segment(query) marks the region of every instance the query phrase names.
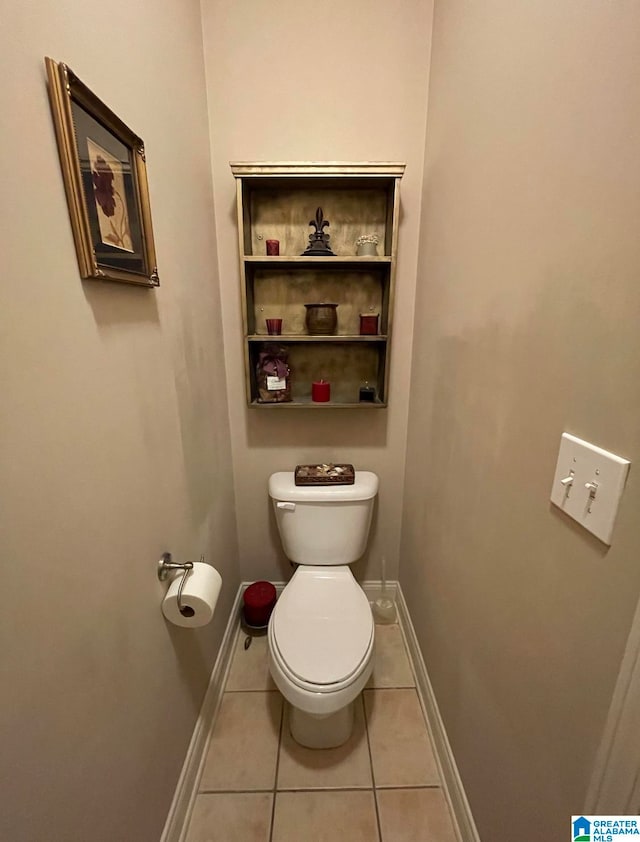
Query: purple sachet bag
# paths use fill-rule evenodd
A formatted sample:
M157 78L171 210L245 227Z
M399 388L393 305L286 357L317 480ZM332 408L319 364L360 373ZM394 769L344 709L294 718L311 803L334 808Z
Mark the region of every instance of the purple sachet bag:
M288 349L279 344L271 343L265 343L260 350L256 370L256 375L259 403L284 402L291 402L291 375L288 363Z

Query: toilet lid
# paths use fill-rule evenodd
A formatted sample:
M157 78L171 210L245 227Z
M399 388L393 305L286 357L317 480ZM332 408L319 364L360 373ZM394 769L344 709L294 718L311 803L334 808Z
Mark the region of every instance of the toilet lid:
M300 567L277 602L271 619L275 641L280 654L290 672L304 683L320 685L337 684L347 679L358 669L369 649L374 629L372 614L367 598L347 567Z

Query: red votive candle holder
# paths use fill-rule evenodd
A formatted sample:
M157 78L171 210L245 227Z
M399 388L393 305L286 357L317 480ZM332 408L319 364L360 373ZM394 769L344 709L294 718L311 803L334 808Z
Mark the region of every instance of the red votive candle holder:
M282 318L269 318L265 320L268 334L271 335L280 335L282 330Z
M279 240L273 239L266 239L266 254L269 256L279 256Z
M360 335L378 335L378 314L362 314L360 317Z
M326 402L330 401L330 383L323 380L312 382L312 402Z

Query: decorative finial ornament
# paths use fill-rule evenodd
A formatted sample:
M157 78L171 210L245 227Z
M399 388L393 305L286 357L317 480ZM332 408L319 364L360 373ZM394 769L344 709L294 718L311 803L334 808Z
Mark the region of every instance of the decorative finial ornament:
M315 227L315 232L309 235L309 244L302 256L335 256L334 252L330 249L329 244L330 235L322 230L331 223L323 217L323 210L319 206L316 211L315 220L310 220L309 225Z

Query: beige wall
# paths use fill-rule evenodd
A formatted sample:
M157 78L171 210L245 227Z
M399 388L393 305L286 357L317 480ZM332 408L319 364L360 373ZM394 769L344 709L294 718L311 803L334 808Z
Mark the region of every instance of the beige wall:
M633 319L640 303L637 283L640 167L637 154L640 12L632 3L446 3L437 4L426 160L424 155L431 21L431 0L392 5L376 0L316 4L204 1L205 90L198 2L112 3L107 16L94 4L63 0L54 11L41 0L5 9L1 39L6 84L0 94L5 167L0 212L4 298L2 314L2 554L7 572L0 626L2 637L2 838L37 842L54 831L62 838L158 840L239 578L287 577L265 492L268 473L314 459L352 461L381 475L380 503L369 554L356 570L361 578L377 578L383 553L394 576L401 548L400 576L482 839L505 842L523 825L552 842L566 838L568 816L581 808L640 584L637 529L632 521L640 496L633 469L610 551L566 521L547 503L560 434L564 428L637 461L640 358ZM389 410L373 413L255 412L245 408L232 160L405 160ZM44 84L44 54L65 61L146 140L161 288L156 291L79 282ZM195 634L166 627L158 608L164 588L154 580L155 559L166 547L182 558L203 553L222 571L225 585L214 624ZM238 572L234 488L242 568Z
M4 83L0 95L3 178L0 205L3 303L1 313L1 499L3 580L0 718L2 725L0 838L15 842L69 840L158 842L238 582L235 526L215 249L215 234L198 0L101 4L63 0L56 2L4 3L0 40ZM44 55L63 60L145 140L161 287L157 291L79 281L45 85ZM222 571L224 585L215 622L200 632L167 627L159 610L164 588L155 577L156 559L167 548L183 559L204 553Z
M420 196L422 175L432 0L418 0L396 5L378 0L330 0L320 5L287 0L276 4L262 0L245 4L219 0L203 0L204 28L224 329L241 559L244 578L288 579L289 567L281 553L267 494L267 478L272 471L291 469L298 463L317 460L353 462L357 468L375 470L381 478L380 504L367 557L355 569L361 578L380 578L380 557L386 555L392 575L396 572L399 546ZM394 160L408 163L401 191L402 206L389 409L372 413L347 410L325 412L248 410L245 403L234 181L229 168L229 160Z
M633 466L610 551L552 508L548 500L561 432L565 429L633 460L640 460L640 348L638 344L640 192L640 99L640 6L596 0L588 3L449 0L436 4L418 280L402 552L400 577L482 840L508 842L517 828L527 839L566 840L571 813L580 813L640 585L638 520L640 486Z

